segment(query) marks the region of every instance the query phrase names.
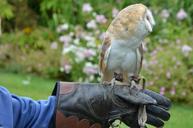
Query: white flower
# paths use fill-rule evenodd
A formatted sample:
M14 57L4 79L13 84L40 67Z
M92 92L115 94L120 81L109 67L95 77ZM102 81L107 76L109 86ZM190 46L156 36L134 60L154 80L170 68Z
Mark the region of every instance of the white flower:
M75 60L77 63L84 61L85 57L84 52L85 48L81 47L79 47L77 48L73 51L75 55L76 55Z
M58 46L57 42L52 42L50 46L51 49L57 49L58 47Z
M175 80L172 84L174 85L172 86L177 86L178 84L177 80L176 82Z
M113 8L112 13L112 17L114 18L118 15L119 11L117 8Z
M25 85L29 85L31 82L31 78L29 77L26 78L28 79L22 80L22 84Z
M184 9L180 9L177 14L176 17L178 20L185 20L183 19L187 18L187 14Z
M162 18L166 19L170 16L170 12L166 9L164 9L160 12L162 13L160 14Z
M191 47L187 45L183 45L181 49L181 50L184 55L184 56L188 56L189 54L190 51L191 53L192 49Z
M91 47L96 48L96 38L94 36L90 36L89 34L85 35L83 38L86 42L87 40L87 47Z
M88 42L96 40L95 39L95 38L87 34L86 36L85 34L84 38L83 36L84 40L88 41Z
M103 15L96 15L96 21L99 23L103 24L107 22L107 20L105 16Z
M68 53L72 51L76 51L76 47L73 45L68 46L70 47L66 47L64 46L62 53L63 55Z
M182 96L186 96L186 92L184 90L181 94Z
M97 28L96 21L94 20L92 20L90 21L86 24L86 27L89 29L96 29Z
M168 70L166 73L166 78L169 79L171 78L171 74Z
M23 80L22 83L24 85L29 85L30 83L30 81L28 80Z
M85 3L84 5L83 3L82 11L85 12L91 12L93 9L91 5L89 4L91 3Z
M75 38L73 42L75 45L79 45L80 43L80 39L79 38Z
M56 31L59 33L64 31L68 30L69 26L67 23L65 23L63 24L58 26Z

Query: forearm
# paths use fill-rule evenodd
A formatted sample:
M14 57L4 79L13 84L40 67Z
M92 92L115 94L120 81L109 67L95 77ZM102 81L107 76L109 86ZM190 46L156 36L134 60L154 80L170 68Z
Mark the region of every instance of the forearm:
M39 127L40 128L48 128L49 123L53 115L55 106L55 97L49 97L49 99L45 101L35 101L31 99L27 98L23 98L15 96L12 96L13 108L13 112L14 126L20 128L24 128L28 127L33 128L33 127L35 128Z
M35 101L29 98L24 97L20 97L15 95L10 94L8 91L3 88L3 94L2 92L2 88L0 88L1 90L1 99L0 103L1 107L1 111L5 111L8 113L5 113L1 112L0 118L1 118L7 121L1 124L5 127L7 126L15 128L29 128L27 127L34 128L48 128L49 124L54 112L55 106L55 97L53 96L49 97L48 100Z

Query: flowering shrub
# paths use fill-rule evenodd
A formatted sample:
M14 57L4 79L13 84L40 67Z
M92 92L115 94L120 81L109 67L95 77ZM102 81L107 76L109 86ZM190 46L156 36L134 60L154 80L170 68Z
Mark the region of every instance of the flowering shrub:
M99 51L101 46L105 31L112 20L118 13L120 9L130 4L136 3L136 0L123 1L121 0L108 0L108 2L101 0L86 2L82 0L76 1L50 0L51 1L43 0L40 5L40 17L45 20L44 26L48 26L51 32L46 35L44 31L36 32L28 28L24 29L22 33L15 32L12 36L4 34L0 42L12 42L20 47L20 54L17 55L16 51L12 53L8 50L12 54L13 58L19 58L11 61L6 58L6 50L0 50L0 66L4 68L6 67L11 68L18 64L17 68L41 75L46 76L57 77L63 80L68 81L100 82L100 77L98 71L98 67ZM145 39L145 57L143 64L142 74L147 80L147 88L160 92L160 94L169 96L172 100L182 102L193 103L193 45L192 22L193 9L191 6L191 0L182 1L178 0L174 2L168 1L163 2L157 1L141 1L151 9L156 21L156 25L152 34ZM39 57L42 57L41 61L39 61ZM61 4L62 1L66 4Z

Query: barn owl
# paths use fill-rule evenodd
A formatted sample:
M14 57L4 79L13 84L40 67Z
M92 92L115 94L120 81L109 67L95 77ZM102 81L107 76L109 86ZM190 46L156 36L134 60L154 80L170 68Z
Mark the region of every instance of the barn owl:
M124 83L128 83L130 78L137 77L138 77L141 68L143 56L143 43L142 43L144 39L148 34L152 32L153 27L155 24L155 22L151 12L145 5L141 4L136 4L128 6L119 12L118 14L109 26L106 32L104 40L102 46L100 55L99 66L100 73L102 77L102 82L111 82L114 77L114 73L121 74L122 76L122 82Z

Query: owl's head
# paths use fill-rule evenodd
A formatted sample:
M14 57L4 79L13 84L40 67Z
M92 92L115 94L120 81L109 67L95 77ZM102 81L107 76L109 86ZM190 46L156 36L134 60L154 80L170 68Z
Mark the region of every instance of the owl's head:
M135 36L139 38L143 38L151 32L152 32L153 28L154 24L155 26L155 21L150 10L144 5L142 4L135 4L127 7L120 11L116 18L113 20L108 29L109 33L110 33L116 38L126 39L132 37L130 36Z

